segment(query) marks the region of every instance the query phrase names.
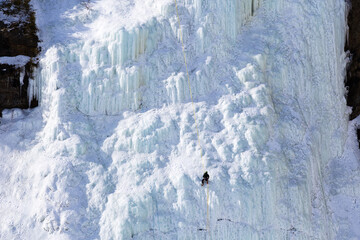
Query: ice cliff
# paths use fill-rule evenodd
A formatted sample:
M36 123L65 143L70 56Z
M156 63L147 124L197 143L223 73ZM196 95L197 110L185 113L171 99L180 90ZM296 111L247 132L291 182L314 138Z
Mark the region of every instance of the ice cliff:
M0 196L1 229L0 238L49 239L358 239L360 235L355 216L360 213L359 198L358 155L353 137L355 122L348 123L349 112L346 106L344 80L347 57L344 51L347 4L342 0L315 1L268 0L193 0L178 1L181 29L177 25L175 7L173 0L82 1L33 0L43 50L36 76L36 84L41 107L32 111L6 110L1 127ZM184 41L200 136L200 142L210 179L209 192L210 226L206 232L206 189L199 185L203 172L181 46L180 33Z

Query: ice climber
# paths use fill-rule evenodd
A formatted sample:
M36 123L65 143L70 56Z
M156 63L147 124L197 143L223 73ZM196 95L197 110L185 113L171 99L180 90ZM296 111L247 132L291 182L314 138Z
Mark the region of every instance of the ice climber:
M208 184L209 176L208 172L206 171L203 176L202 182L201 186L204 186L205 182Z

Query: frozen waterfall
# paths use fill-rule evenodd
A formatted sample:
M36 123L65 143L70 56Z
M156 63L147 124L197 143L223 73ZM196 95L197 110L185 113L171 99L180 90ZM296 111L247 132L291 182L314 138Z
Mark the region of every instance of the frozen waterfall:
M5 220L1 221L0 238L63 239L203 239L358 239L360 234L351 223L352 216L360 213L359 202L352 215L341 216L340 199L360 199L359 179L342 187L336 187L335 168L341 159L355 159L357 149L349 142L356 124L347 122L349 111L346 106L344 81L347 56L344 50L346 31L346 4L344 0L315 1L265 0L178 0L181 30L177 26L175 7L173 0L111 0L91 1L31 0L35 9L43 51L36 75L36 85L41 107L12 117L6 112L1 130L2 140L0 152L5 160L0 163L0 183L6 185L0 192L0 210ZM180 40L180 32L184 40L201 144L210 174L210 229L206 232L206 189L199 185L203 173ZM352 161L354 170L360 162Z

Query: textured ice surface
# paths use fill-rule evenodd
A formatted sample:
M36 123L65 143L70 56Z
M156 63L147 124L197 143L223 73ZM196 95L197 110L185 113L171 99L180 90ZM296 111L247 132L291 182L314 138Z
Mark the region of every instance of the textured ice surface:
M14 118L7 111L1 125L0 198L1 227L0 238L63 239L222 239L359 239L357 215L359 204L359 180L342 174L342 161L349 164L343 169L355 176L358 172L357 151L353 140L355 121L349 125L343 80L346 61L344 46L346 26L345 15L346 6L343 0L316 1L264 0L210 0L178 1L179 12L200 136L206 167L210 174L210 230L200 231L206 227L206 189L199 186L203 171L181 48L174 3L170 0L149 1L81 1L33 0L44 49L33 90L40 96L41 107L33 111L16 114Z

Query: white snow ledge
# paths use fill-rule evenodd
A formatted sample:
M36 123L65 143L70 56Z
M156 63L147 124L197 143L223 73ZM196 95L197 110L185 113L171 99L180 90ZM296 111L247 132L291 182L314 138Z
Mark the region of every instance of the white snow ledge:
M29 56L19 55L18 56L12 57L0 57L0 64L4 64L13 65L19 67L25 66L30 60L30 58Z

